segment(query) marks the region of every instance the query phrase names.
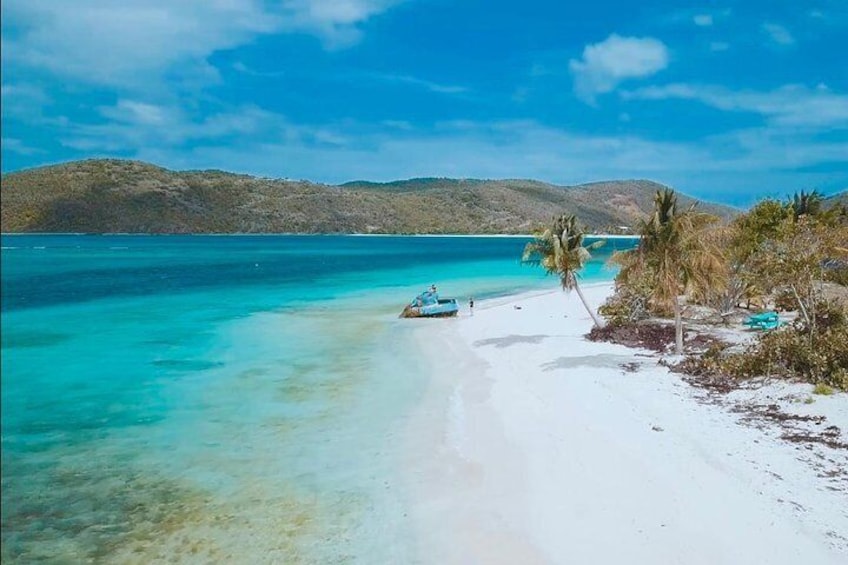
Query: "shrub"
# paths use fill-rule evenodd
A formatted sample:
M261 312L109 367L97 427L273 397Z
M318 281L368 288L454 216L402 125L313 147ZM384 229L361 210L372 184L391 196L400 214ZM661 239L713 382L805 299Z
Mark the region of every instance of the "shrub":
M791 326L771 332L762 336L758 342L750 346L745 352L730 355L716 362L709 360L705 361L705 368L713 368L736 377L746 378L763 375L789 377L799 377L809 382L831 386L843 390L848 390L848 327L844 325L825 329L812 336L797 327Z
M627 285L617 281L615 293L607 298L604 304L599 307L599 313L605 317L611 325L618 326L625 325L647 319L651 316L650 301L650 287L647 280L630 281Z
M761 335L757 341L749 346L742 352L728 354L724 344L714 344L702 355L688 358L679 368L682 372L697 376L709 376L724 375L740 378L767 376L790 378L799 378L817 385L817 390L839 389L848 391L848 314L838 303L821 301L817 304L814 317L816 328L814 332L802 321Z
M830 386L823 383L819 383L815 385L813 390L813 394L823 395L828 396L834 394L834 389Z
M775 309L779 311L786 312L795 311L798 307L797 302L790 289L782 289L777 291L773 300Z
M833 266L828 265L824 272L824 277L826 281L832 282L844 286L848 286L848 265L844 264L837 264L834 262Z

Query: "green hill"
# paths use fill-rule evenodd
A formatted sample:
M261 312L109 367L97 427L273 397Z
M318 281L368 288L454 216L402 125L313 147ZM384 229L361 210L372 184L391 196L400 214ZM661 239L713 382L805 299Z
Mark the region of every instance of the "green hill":
M646 180L609 181L566 188L532 180L488 180L428 178L381 183L357 181L335 186L307 182L261 178L218 171L172 171L143 162L119 160L86 160L6 174L2 179L2 232L266 233L525 233L560 212L575 213L593 231L632 225L651 208L651 197L662 185ZM737 211L724 205L702 204L702 209L728 218ZM684 206L693 200L681 195Z

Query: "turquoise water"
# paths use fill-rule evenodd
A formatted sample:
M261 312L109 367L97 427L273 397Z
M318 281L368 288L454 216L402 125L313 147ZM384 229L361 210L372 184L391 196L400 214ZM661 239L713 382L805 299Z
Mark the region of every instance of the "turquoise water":
M468 238L304 236L40 236L2 236L2 558L19 562L120 562L236 560L246 562L406 562L415 550L398 473L398 446L405 417L426 388L427 378L414 359L413 320L398 320L397 313L418 291L436 282L443 295L478 299L532 289L556 287L556 280L518 262L525 240L518 238ZM584 281L609 280L613 274L603 263L614 246L625 247L629 242L613 240L583 274Z

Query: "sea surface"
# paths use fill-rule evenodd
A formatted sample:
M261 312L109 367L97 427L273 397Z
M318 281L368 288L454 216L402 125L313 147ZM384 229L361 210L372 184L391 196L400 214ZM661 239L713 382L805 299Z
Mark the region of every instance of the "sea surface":
M442 296L458 297L462 316L468 315L467 302L529 290L556 288L558 280L518 261L526 239L506 237L2 235L2 559L4 563L154 562L410 562L427 551L416 546L407 517L399 460L406 418L426 390L428 377L416 352L415 324L453 321L398 320L398 312L420 291L436 283ZM631 246L630 240L609 240L581 275L585 283L612 279L614 273L605 263L613 249Z

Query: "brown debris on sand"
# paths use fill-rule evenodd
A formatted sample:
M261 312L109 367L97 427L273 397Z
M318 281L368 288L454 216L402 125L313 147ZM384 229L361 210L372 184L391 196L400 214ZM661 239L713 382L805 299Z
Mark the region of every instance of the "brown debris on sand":
M630 347L649 349L656 352L665 352L674 342L675 330L673 325L662 324L654 322L642 322L631 325L609 325L603 328L593 327L587 336L590 341L615 343Z

